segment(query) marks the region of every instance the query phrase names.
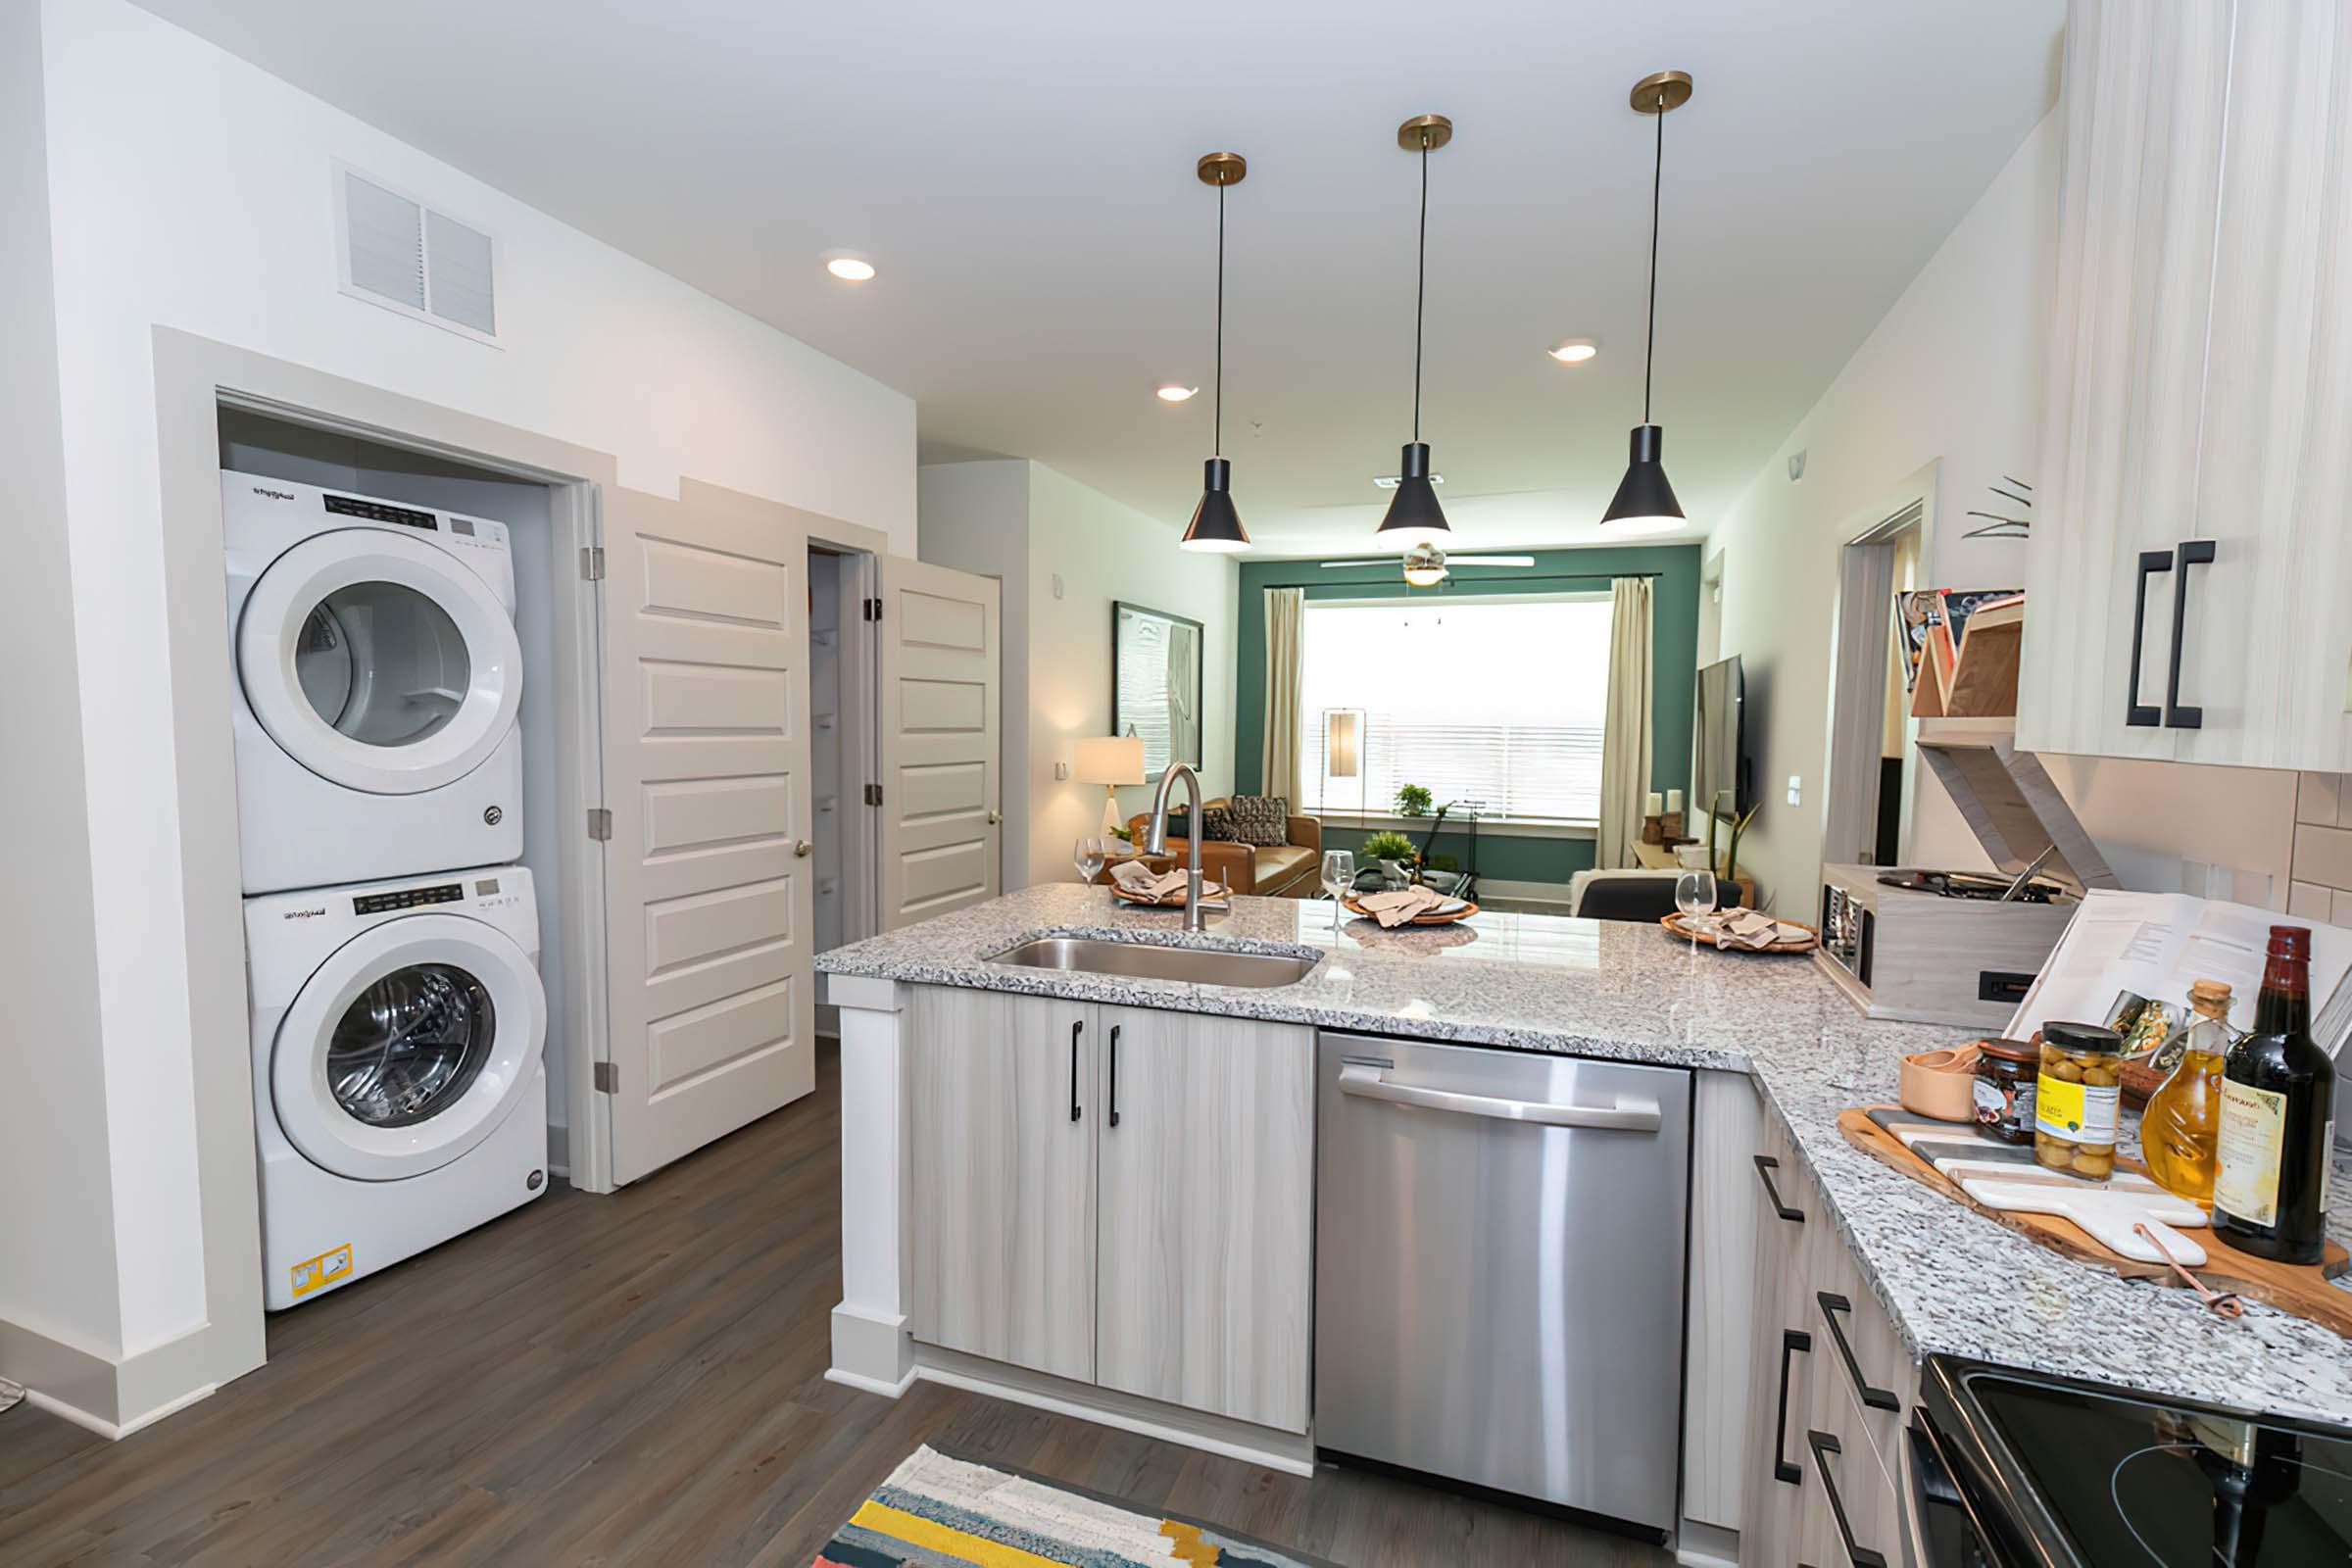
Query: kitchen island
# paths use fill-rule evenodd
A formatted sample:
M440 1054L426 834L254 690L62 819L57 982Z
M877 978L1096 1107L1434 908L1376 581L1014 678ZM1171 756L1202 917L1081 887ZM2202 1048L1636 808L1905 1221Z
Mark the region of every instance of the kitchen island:
M1175 913L1117 905L1104 889L1046 884L826 954L817 962L843 1014L845 1298L835 1316L835 1378L858 1387L896 1393L922 1370L904 1334L908 1305L901 1220L906 1150L899 1018L906 988L956 988L1352 1033L1678 1066L1753 1079L1769 1132L1784 1139L1818 1191L1841 1245L1914 1361L1936 1352L2336 1423L2352 1421L2352 1347L2327 1330L2257 1304L2235 1323L2209 1315L2189 1292L2130 1283L2069 1262L1890 1171L1846 1143L1835 1126L1841 1108L1893 1101L1898 1056L1958 1042L1965 1030L1866 1020L1805 960L1687 950L1651 927L1488 913L1459 926L1383 930L1318 903L1242 898L1203 934L1185 934ZM991 956L1047 934L1284 955L1314 961L1301 980L1262 989L992 964ZM1311 1459L1311 1448L1257 1447L1211 1430L1200 1441L1274 1461ZM1694 1235L1692 1316L1707 1307L1695 1285L1702 1244Z

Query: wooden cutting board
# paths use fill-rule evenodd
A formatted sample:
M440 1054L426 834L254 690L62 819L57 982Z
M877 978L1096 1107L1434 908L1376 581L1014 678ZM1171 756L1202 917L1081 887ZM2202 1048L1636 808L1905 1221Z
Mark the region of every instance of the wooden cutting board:
M2126 1277L2180 1287L2179 1277L2161 1263L2138 1262L2110 1250L2071 1221L2054 1215L1995 1210L1975 1201L1952 1181L1870 1118L1870 1109L1893 1109L1908 1119L1923 1120L1894 1106L1850 1108L1839 1113L1838 1126L1849 1143L1907 1177L2070 1259ZM2352 1268L2352 1255L2331 1240L2321 1265L2290 1265L2260 1258L2234 1249L2206 1229L2194 1234L2209 1255L2205 1266L2195 1271L2211 1290L2230 1292L2307 1319L2352 1340L2352 1294L2328 1283ZM2117 1169L2145 1173L2144 1164L2118 1156ZM1954 1125L1955 1141L1973 1137L1971 1129ZM2021 1175L2041 1167L2024 1166Z

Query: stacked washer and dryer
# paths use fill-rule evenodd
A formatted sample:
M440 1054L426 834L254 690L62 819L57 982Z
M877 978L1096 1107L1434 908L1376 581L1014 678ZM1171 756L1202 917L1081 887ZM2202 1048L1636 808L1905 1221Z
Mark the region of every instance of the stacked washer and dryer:
M537 1197L546 1185L545 1035L535 893L522 855L521 662L511 540L505 523L224 470L222 494L230 633L238 693L235 739L267 1306L289 1307L443 1242Z

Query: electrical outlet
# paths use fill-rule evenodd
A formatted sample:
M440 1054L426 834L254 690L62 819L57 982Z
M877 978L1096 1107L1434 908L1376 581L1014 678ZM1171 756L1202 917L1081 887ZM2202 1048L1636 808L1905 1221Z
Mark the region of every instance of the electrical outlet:
M1786 795L1787 804L1793 807L1801 805L1801 795L1802 781L1800 775L1789 775L1787 782Z
M1051 589L1054 598L1058 601L1064 599L1064 579L1059 573L1054 573L1051 578Z

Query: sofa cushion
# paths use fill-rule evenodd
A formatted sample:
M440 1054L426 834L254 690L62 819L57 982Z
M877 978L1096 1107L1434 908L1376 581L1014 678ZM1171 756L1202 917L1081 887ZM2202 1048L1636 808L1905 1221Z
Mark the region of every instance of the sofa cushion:
M1312 875L1315 851L1303 846L1285 845L1257 848L1254 852L1254 878L1259 891L1281 887L1302 873Z
M1242 842L1262 847L1284 846L1288 841L1288 799L1283 797L1237 795L1231 799L1230 809L1237 838Z

